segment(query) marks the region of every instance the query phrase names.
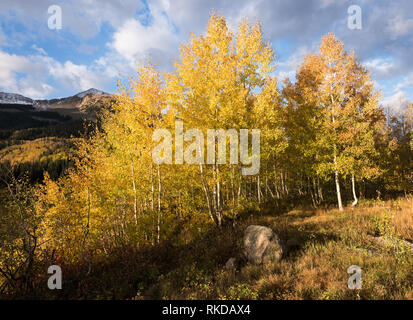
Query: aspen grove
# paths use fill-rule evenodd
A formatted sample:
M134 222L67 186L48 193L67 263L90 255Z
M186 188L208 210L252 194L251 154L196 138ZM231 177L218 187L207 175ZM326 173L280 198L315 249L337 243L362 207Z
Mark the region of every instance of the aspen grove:
M396 115L381 107L381 93L375 90L370 74L353 51L346 51L344 44L331 33L323 37L317 51L307 54L298 68L295 82L276 78L277 60L270 43L265 40L260 23L251 23L245 18L234 32L230 30L224 17L212 13L205 34L198 36L192 34L188 42L180 47L180 56L171 73L161 73L150 63L140 67L135 78L119 83L115 101L101 114L93 136L78 140L76 152L72 157L74 164L61 178L53 179L46 173L42 183L12 199L10 206L22 214L6 216L8 228L13 231L13 223L21 222L25 227L21 233L2 240L0 268L6 289L19 274L29 279L34 274L33 263L40 256L57 257L66 264L84 263L89 266L117 250L128 248L156 247L164 243L183 244L211 229L219 230L228 225L235 225L244 214L259 215L274 209L290 208L295 204L305 204L311 207L334 207L341 211L349 206L357 207L361 199L379 197L384 194L405 196L412 192L413 182L413 114L411 105L404 114ZM185 135L185 139L175 135L177 122L187 129L196 129L206 138L208 130L260 130L259 169L257 174L245 175L241 173L246 165L241 161L231 161L230 136L223 138L227 143L226 161L203 161L192 163L183 160L206 156L207 141L203 138L194 144L196 136ZM154 162L153 153L164 138L153 138L157 130L167 130L172 133L171 163ZM11 194L17 195L13 188L25 189L25 184L16 180L9 185ZM254 152L249 142L247 156L252 157ZM219 147L213 150L218 159ZM233 156L239 159L238 151Z

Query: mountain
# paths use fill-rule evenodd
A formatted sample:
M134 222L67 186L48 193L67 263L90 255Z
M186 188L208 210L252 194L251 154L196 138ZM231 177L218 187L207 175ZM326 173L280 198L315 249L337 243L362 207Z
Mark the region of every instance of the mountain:
M32 105L34 104L34 100L31 99L23 96L19 94L9 93L0 92L0 104L13 104L28 105Z
M110 95L103 91L93 88L92 88L85 91L81 92L69 97L53 99L45 100L47 99L40 100L32 99L19 94L14 93L10 93L0 92L0 106L5 104L10 105L30 105L37 108L46 109L51 106L56 105L63 105L69 103L78 102L88 95Z
M92 88L90 89L89 89L85 91L79 93L74 96L76 96L80 98L82 98L86 96L86 95L93 94L103 95L107 95L108 94L102 91L97 89Z
M19 94L0 92L0 176L2 166L7 164L13 166L17 177L29 171L31 181L41 181L45 170L54 178L59 177L70 165L70 154L75 148L75 143L77 139L93 132L98 114L104 109L110 108L111 104L114 100L114 96L97 89L92 88L69 97L44 100L32 99Z
M108 94L100 90L94 89L93 88L79 93L73 96L59 99L36 101L36 108L45 110L58 112L59 114L73 118L86 118L93 121L96 117L96 114L103 108L110 105L110 104L114 99L113 95Z
M21 137L22 133L17 133L16 130L26 130L23 135L27 138L31 134L26 129L33 128L44 128L54 126L54 131L58 130L62 131L57 126L65 128L63 131L68 132L67 128L73 128L74 133L78 131L79 124L84 120L95 121L101 110L109 107L114 100L114 96L97 89L91 88L91 89L81 92L69 97L45 100L37 100L29 98L19 94L0 92L0 142L4 139L10 139L17 135ZM48 132L52 130L49 128L45 130L36 129L37 131Z
M30 110L39 111L47 111L56 112L63 116L69 116L72 118L95 118L95 112L103 106L110 103L113 99L113 96L101 90L92 88L68 97L38 100L29 98L19 94L0 92L0 112L4 113L5 112L18 112ZM100 108L90 108L90 103L96 103Z
M82 99L89 95L109 95L109 94L97 89L93 88L92 88L85 91L81 92L69 97L60 98L47 100L35 100L34 102L34 106L38 108L47 109L51 107L57 108L61 107L63 108L74 107L79 103L83 100Z

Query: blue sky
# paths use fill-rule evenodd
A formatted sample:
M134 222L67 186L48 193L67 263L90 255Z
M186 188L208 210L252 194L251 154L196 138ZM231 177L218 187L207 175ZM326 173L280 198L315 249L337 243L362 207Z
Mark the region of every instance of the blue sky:
M236 1L200 0L74 0L70 1L46 0L1 0L0 5L0 91L19 93L34 98L50 98L68 96L92 87L109 92L116 92L116 80L123 76L134 75L136 68L149 58L163 71L172 71L173 61L177 59L179 44L188 41L190 32L201 34L205 30L209 15L213 11L223 14L233 29L244 16L262 21L265 37L271 42L277 58L277 74L281 82L284 77L294 78L296 69L305 54L316 50L322 36L333 31L345 44L347 49L353 49L370 71L376 87L383 91L383 104L400 110L413 100L413 0L361 0L357 1L339 0L240 0ZM347 25L349 5L359 5L362 10L362 30L350 30ZM48 29L48 7L56 4L62 8L62 30L52 30Z

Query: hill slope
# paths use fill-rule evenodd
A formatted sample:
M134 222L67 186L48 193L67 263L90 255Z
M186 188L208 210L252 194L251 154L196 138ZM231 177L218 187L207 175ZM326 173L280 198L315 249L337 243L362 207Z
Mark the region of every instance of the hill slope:
M47 100L34 100L18 94L8 93L0 93L0 140L9 138L16 130L32 128L48 127L60 124L68 123L73 120L86 120L95 121L97 116L103 108L108 108L115 99L113 95L108 94L96 89L91 89L79 93L73 96L64 98Z

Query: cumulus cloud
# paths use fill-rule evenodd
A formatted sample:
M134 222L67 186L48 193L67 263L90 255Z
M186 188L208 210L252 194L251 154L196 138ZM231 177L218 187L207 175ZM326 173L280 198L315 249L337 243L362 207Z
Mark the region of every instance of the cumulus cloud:
M191 31L198 35L204 32L211 11L223 14L227 18L229 26L234 29L243 17L247 17L251 20L259 19L262 23L265 38L276 44L280 40L287 39L290 46L280 57L275 46L275 54L279 58L277 72L279 78L294 78L295 71L307 51L313 52L323 35L333 31L346 45L346 49L355 49L356 54L372 72L373 78L379 87L387 82L393 84L392 92L388 87L386 92L393 96L411 86L411 79L408 75L413 73L413 64L411 63L413 19L407 15L413 11L413 2L409 0L401 0L390 2L386 0L360 0L356 3L362 7L363 30L351 30L347 27L348 7L355 3L349 0L261 0L252 2L248 0L231 1L213 0L153 0L149 1L133 0L112 1L108 0L73 0L69 3L65 1L55 0L1 0L0 5L0 14L5 22L15 19L26 27L26 32L7 36L19 45L28 41L32 45L37 37L44 39L57 39L70 42L60 34L47 29L47 7L53 4L62 5L63 21L63 32L68 32L75 36L76 41L83 39L73 50L82 53L95 54L95 58L87 62L77 61L75 55L71 61L50 61L45 64L50 70L47 74L54 80L73 90L93 86L104 86L121 75L133 75L136 67L148 58L162 70L170 71L173 62L177 57L179 44L187 41ZM22 72L31 72L29 67L23 71L15 71L20 67L16 66L0 70L0 74L10 74L11 78L4 81L14 84L14 88L18 88L18 83L22 83ZM104 31L114 30L108 37L106 47L98 47L93 43L87 43L87 39L97 35L105 24L111 27ZM37 56L46 57L40 46L33 47ZM5 41L0 29L0 46ZM45 92L49 89L40 87L38 92ZM27 58L30 64L35 64L32 58Z
M398 90L399 91L409 87L413 87L413 71L403 78L402 82L398 83L396 90Z
M14 92L36 98L41 98L51 93L53 89L51 86L46 83L47 68L44 64L37 62L40 60L38 56L33 56L25 57L7 53L0 50L0 90L8 92Z
M63 64L53 61L49 67L49 72L52 77L58 81L65 87L72 90L81 91L86 90L92 88L105 88L108 84L109 79L105 76L103 72L92 68L85 65L78 65L70 61L67 61Z
M368 60L364 62L364 66L365 66L372 72L374 77L379 78L384 78L392 74L392 70L394 70L395 66L395 62L388 58L376 58L374 59Z
M48 97L55 90L48 82L51 78L54 83L72 91L82 91L91 88L106 88L113 79L108 74L110 70L96 62L90 66L78 64L68 61L61 63L52 58L41 48L34 47L38 54L26 57L13 54L9 54L0 50L0 91L19 93L32 98L40 99Z
M171 65L171 61L178 52L179 40L177 33L168 17L162 9L168 8L169 4L164 0L161 7L151 5L148 7L151 18L150 24L145 24L137 18L128 19L117 29L113 36L112 41L107 45L113 50L128 61L131 68L135 68L149 58L155 64L165 68Z
M21 0L17 1L13 0L2 0L0 3L0 15L7 17L13 12L13 19L18 21L31 30L44 35L53 35L47 27L47 22L49 18L48 9L50 5L59 5L62 9L62 27L72 33L84 38L89 38L94 36L98 33L105 22L116 28L126 19L133 17L137 11L144 8L143 2L138 0L124 0L120 1L104 0L74 0L70 1L56 0Z
M54 90L54 88L48 84L43 82L39 82L37 79L32 77L33 76L29 76L25 78L22 78L19 82L19 90L17 90L17 92L25 96L35 99L42 99L50 95Z

